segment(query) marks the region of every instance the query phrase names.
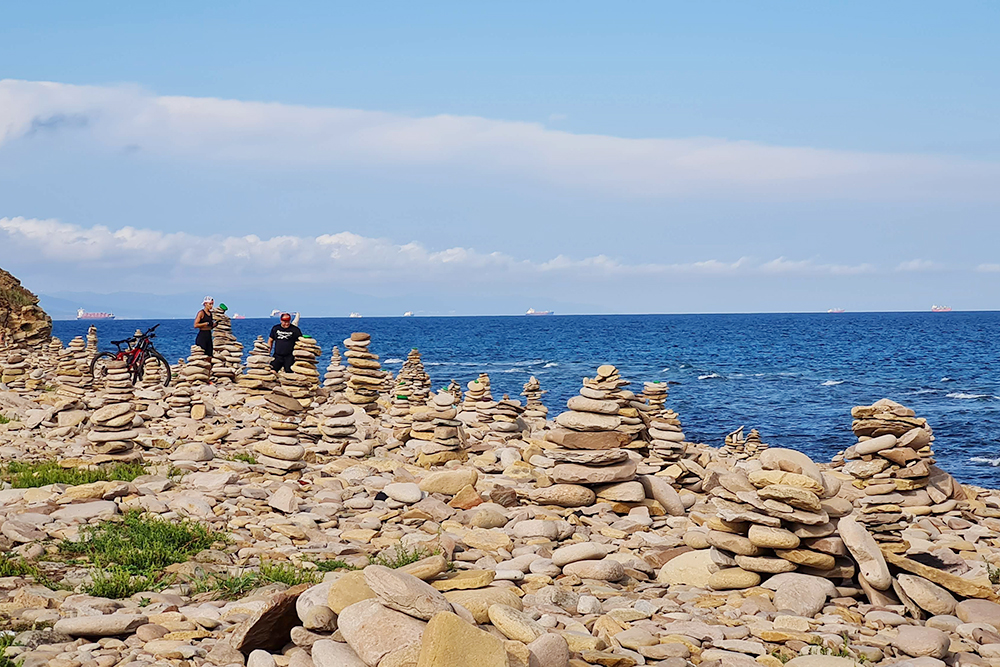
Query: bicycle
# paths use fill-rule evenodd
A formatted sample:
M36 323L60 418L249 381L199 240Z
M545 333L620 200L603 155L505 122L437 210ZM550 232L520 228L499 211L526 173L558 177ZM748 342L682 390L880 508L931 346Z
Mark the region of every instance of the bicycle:
M114 360L125 361L127 365L130 381L134 385L145 377L147 361L154 361L159 380L164 387L169 386L171 375L170 365L160 352L151 344L151 339L156 337L155 332L159 324L150 327L146 332L127 339L110 342L118 348L116 352L106 351L99 354L92 360L90 369L92 377L96 380L105 378L107 374L107 362ZM122 349L122 345L127 345L126 349Z

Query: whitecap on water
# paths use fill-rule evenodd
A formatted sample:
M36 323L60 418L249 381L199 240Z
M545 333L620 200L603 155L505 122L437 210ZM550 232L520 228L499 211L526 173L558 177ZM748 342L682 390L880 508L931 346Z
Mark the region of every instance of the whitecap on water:
M940 381L941 382L953 382L954 380L952 378L948 377L942 377Z
M990 465L995 467L1000 466L1000 458L996 458L992 459L987 457L971 457L968 462L977 463L986 463Z
M980 400L997 398L995 396L988 394L976 394L957 392L954 392L946 394L947 398L966 400Z
M724 377L723 375L716 373L712 373L698 376L698 380L713 379L723 379Z
M910 395L919 395L931 393L935 393L940 390L930 389L918 389L907 393Z
M823 382L822 382L820 386L836 386L844 383L844 381L840 380L828 380Z
M392 358L391 359L387 359L382 363L387 364L398 364L403 363L403 359Z
M548 368L560 366L557 362L548 362L542 367L544 368Z

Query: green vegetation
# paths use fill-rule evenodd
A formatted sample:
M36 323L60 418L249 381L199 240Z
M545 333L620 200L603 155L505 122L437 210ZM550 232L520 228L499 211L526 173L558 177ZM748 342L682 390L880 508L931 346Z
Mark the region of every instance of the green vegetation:
M1000 568L988 562L985 562L987 573L991 584L996 585L1000 584Z
M319 572L305 569L286 562L277 562L265 561L260 564L259 572L249 571L242 571L236 574L205 573L190 582L190 591L192 595L212 591L224 599L237 599L243 597L256 588L272 583L283 583L290 587L303 583L317 583L319 579Z
M319 578L317 572L299 567L287 562L279 562L263 561L260 566L260 578L263 583L283 583L291 587L303 583L317 583Z
M84 558L97 568L93 574L93 583L86 592L93 595L116 598L127 597L144 590L154 590L167 584L161 573L166 566L180 562L224 539L223 535L195 522L188 521L172 522L144 516L138 512L127 512L120 521L103 521L99 525L85 527L79 542L63 541L58 546L62 553Z
M0 578L6 577L25 576L35 576L38 572L37 567L31 564L26 562L21 558L12 558L5 553L0 553Z
M9 418L2 414L0 414L0 424L8 424L13 420Z
M239 461L244 462L248 464L254 465L258 463L255 457L251 454L243 452L241 452L233 455L228 458L228 460L233 461Z
M374 557L369 556L369 564L380 565L393 569L400 568L418 561L437 553L429 551L423 547L417 546L412 549L408 549L400 544L395 546L391 555L387 550Z
M315 564L319 572L329 572L343 569L348 570L354 570L359 569L342 560L336 559L334 560L330 560L316 561Z
M15 635L13 632L3 632L0 636L0 667L19 667L23 661L9 658L5 655L6 649L14 645Z
M55 459L30 463L13 461L0 468L0 479L10 483L13 488L32 488L55 484L79 485L101 481L131 481L138 477L147 473L146 467L138 463L114 463L106 466L94 468L63 468Z

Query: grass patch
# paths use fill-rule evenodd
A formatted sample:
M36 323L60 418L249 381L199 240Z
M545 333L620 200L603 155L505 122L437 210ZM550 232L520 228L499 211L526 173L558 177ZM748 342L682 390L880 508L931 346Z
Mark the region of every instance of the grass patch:
M4 577L27 576L35 576L38 572L38 568L20 558L12 558L4 553L0 553L0 578Z
M80 542L64 541L59 544L60 552L74 557L83 558L97 569L92 574L94 582L86 592L105 597L128 597L141 590L154 590L166 584L161 571L168 565L185 561L191 556L225 539L224 535L195 522L187 521L172 522L145 516L136 511L130 511L119 521L103 521L99 525L84 527Z
M13 461L0 468L0 479L10 483L13 488L32 488L55 484L79 485L101 481L124 481L129 482L147 473L146 467L138 463L116 463L96 468L63 468L54 460L28 463Z
M989 580L990 580L991 584L996 585L1000 584L1000 567L995 566L989 562L985 562L985 564Z
M416 562L435 554L423 547L419 546L409 549L401 545L396 545L393 549L393 554L386 550L374 557L369 556L369 564L385 566L391 569L397 569Z
M0 636L0 667L18 667L22 664L23 660L19 659L12 659L6 656L5 653L6 649L14 645L15 635L13 632L3 632Z
M232 600L242 598L260 585L259 574L252 572L242 572L238 574L226 574L210 573L190 582L190 594L195 595L207 592L214 592L224 599Z
M324 560L315 562L318 571L323 572L329 572L343 569L346 570L357 570L358 568L342 560L336 559L334 560Z
M233 461L238 461L253 465L258 463L257 459L252 455L244 452L240 452L233 455L228 458L228 460Z
M4 424L8 424L13 420L0 413L0 425Z
M317 583L319 578L317 572L299 567L287 562L280 562L262 561L260 567L260 578L263 583L282 583L291 587L303 583Z
M141 591L156 590L165 586L166 582L157 580L157 577L153 574L136 575L121 566L114 566L106 569L97 569L92 572L92 583L83 587L84 592L92 596L116 599L128 598Z

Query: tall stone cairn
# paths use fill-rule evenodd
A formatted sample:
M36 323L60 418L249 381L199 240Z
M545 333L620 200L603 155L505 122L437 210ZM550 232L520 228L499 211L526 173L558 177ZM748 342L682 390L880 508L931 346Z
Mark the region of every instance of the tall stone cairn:
M293 349L294 361L291 368L291 372L279 371L278 376L281 387L292 397L308 402L315 396L319 386L320 375L316 365L322 350L314 338L303 336L297 340Z
M419 412L414 415L411 430L412 439L407 443L417 452L417 465L428 467L444 464L452 460L461 460L466 457L463 451L464 441L461 422L456 419L458 412L454 402L454 396L447 392L439 392L432 397L429 410Z
M254 444L258 462L279 473L301 470L306 465L304 460L305 450L299 441L299 424L306 410L298 399L279 391L266 394L263 409L267 438Z
M531 376L528 381L523 386L521 395L525 397L525 409L523 416L527 419L543 420L547 418L548 410L541 402L541 397L546 391L541 389L541 385L539 381L535 376Z
M57 393L64 397L76 400L82 399L86 392L85 385L85 375L77 358L77 352L74 348L74 342L79 341L79 346L85 354L85 344L82 338L72 340L69 346L60 350L58 365L56 371ZM110 365L109 368L109 376L105 379L110 382ZM127 381L127 368L125 374ZM125 362L115 362L123 364Z
M86 337L86 348L88 363L94 359L99 354L99 347L98 334L96 325L90 324Z
M333 394L341 394L346 390L347 382L347 375L346 370L342 363L342 358L338 347L334 346L331 353L331 359L324 376L323 385L326 388Z
M27 390L27 383L29 376L29 365L24 349L10 348L5 352L2 364L0 364L0 381L12 391L23 392Z
M360 406L370 415L377 415L380 410L378 403L379 390L386 380L377 356L369 351L371 339L369 334L355 331L344 343L349 375L345 397L351 404Z
M337 456L342 455L349 446L359 444L360 440L356 437L357 429L354 408L351 404L335 403L327 403L319 411L322 420L319 426L321 441L318 445L317 450L322 453Z
M232 333L232 323L231 318L217 306L213 310L213 318L216 324L212 331L213 345L213 354L212 375L214 379L222 379L234 382L240 371L243 353L243 346Z
M277 376L270 366L271 358L266 341L262 336L258 336L247 359L245 374L240 376L237 381L238 385L253 394L262 394L270 392L277 385Z
M118 360L112 360L107 363L107 374L103 393L106 403L92 414L89 421L92 427L87 434L87 439L95 455L101 455L101 461L141 459L141 454L133 453L134 441L140 434L137 428L142 425L142 418L137 415L133 402L133 388L130 380L126 362Z
M190 349L190 354L186 362L178 373L181 383L190 386L195 386L207 384L211 381L212 369L212 358L208 357L200 346L196 345L192 345Z
M902 543L901 531L911 522L905 508L927 506L932 514L941 514L953 510L956 504L950 477L935 467L932 446L934 440L933 431L924 418L917 418L913 410L888 399L882 399L869 406L857 406L852 409L852 430L859 440L842 454L843 471L854 478L853 485L865 492L860 501L863 508L858 519L880 543Z
M431 380L422 363L421 356L417 348L412 348L402 366L396 378L397 385L405 382L407 386L406 397L411 406L419 406L426 405L429 397L431 386Z

